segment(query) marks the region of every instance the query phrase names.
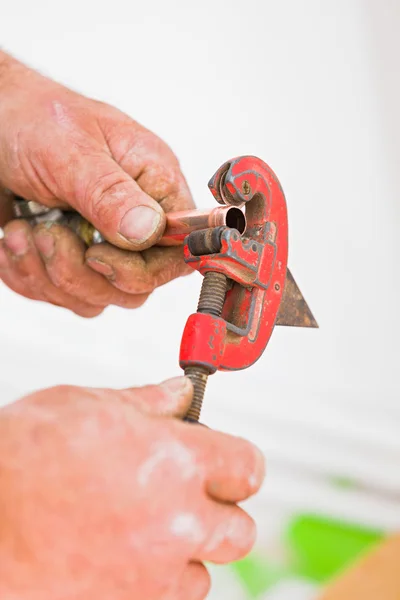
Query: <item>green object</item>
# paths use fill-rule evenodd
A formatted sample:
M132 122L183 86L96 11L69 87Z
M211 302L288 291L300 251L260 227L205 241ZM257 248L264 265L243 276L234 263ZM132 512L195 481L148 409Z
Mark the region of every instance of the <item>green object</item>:
M318 582L324 582L339 572L374 544L378 542L384 537L382 532L369 529L327 518L310 515L301 515L290 521L286 534L286 538L292 555L293 567L298 574Z
M371 546L379 542L385 536L382 532L335 520L328 517L304 514L295 517L290 521L285 533L285 540L288 553L284 564L273 564L270 559L254 553L242 560L234 563L230 567L250 598L257 598L264 594L278 583L285 579L298 577L316 582L323 583L330 579L351 563Z
M281 580L286 578L288 574L287 570L279 566L270 564L267 560L254 553L242 560L234 563L230 567L233 571L250 598L255 598L264 593Z
M357 488L357 483L352 480L351 478L336 476L337 477L332 477L330 480L332 484L336 487L346 489L352 489Z

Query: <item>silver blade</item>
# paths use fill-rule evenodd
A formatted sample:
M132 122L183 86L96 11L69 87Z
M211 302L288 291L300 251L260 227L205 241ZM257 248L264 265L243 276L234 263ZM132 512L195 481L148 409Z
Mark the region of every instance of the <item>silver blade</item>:
M276 325L285 326L301 327L318 328L319 326L305 300L289 269L287 269L287 274L285 288L282 299L277 318Z

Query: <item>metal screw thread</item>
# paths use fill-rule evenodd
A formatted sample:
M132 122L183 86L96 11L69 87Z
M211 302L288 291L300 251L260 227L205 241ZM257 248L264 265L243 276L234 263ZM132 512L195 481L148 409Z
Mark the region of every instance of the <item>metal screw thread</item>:
M227 288L227 279L224 274L216 272L206 272L204 276L197 309L197 312L208 313L218 317L221 316L225 299Z
M208 313L218 317L221 316L225 299L227 288L227 279L225 275L214 272L206 272L204 277L199 300L197 312ZM210 370L201 365L193 365L185 369L185 375L191 379L194 390L193 400L190 408L186 416L186 420L193 421L199 421L204 395Z
M185 369L185 376L189 377L193 385L194 391L192 403L186 416L186 419L192 421L199 421L202 405L208 378L209 371L206 367L198 366L192 366Z

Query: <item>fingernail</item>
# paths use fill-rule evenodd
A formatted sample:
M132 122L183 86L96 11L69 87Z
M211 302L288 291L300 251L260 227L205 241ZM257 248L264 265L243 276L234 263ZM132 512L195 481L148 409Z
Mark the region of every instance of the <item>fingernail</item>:
M0 226L0 240L4 239L4 231Z
M42 256L46 259L51 259L54 253L55 247L55 242L54 238L51 234L44 232L38 232L34 237L37 248Z
M9 250L16 256L22 256L27 252L29 245L27 237L25 231L13 231L5 234L4 242Z
M108 278L114 278L115 276L115 272L113 268L109 265L102 261L98 259L92 258L88 258L87 257L86 262L92 269Z
M189 392L192 386L190 379L186 377L182 376L165 381L161 385L167 393L177 396L186 396Z
M159 212L147 206L139 206L129 210L123 218L120 224L120 234L127 239L138 243L143 242L152 236L155 232L160 224L161 216Z
M8 268L8 259L5 251L3 247L0 246L0 269L4 269Z

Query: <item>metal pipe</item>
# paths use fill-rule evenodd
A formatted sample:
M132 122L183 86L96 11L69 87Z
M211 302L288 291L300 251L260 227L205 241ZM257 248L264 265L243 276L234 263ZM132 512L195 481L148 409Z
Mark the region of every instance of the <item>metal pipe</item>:
M166 213L167 225L163 236L156 244L160 246L166 246L179 245L183 244L185 237L193 231L224 226L236 229L242 234L246 228L246 219L244 214L238 207L216 207L212 209L202 210L192 210Z
M158 246L173 246L182 245L187 235L194 231L224 226L236 229L242 234L246 228L246 216L238 207L225 206L202 210L195 209L186 211L172 212L166 214L166 228L162 237L157 243ZM89 246L104 241L103 237L85 218L73 211L64 211L58 208L53 209L45 207L35 202L29 202L19 199L14 202L14 213L16 217L25 218L33 225L46 222L52 222L64 225L71 229Z

